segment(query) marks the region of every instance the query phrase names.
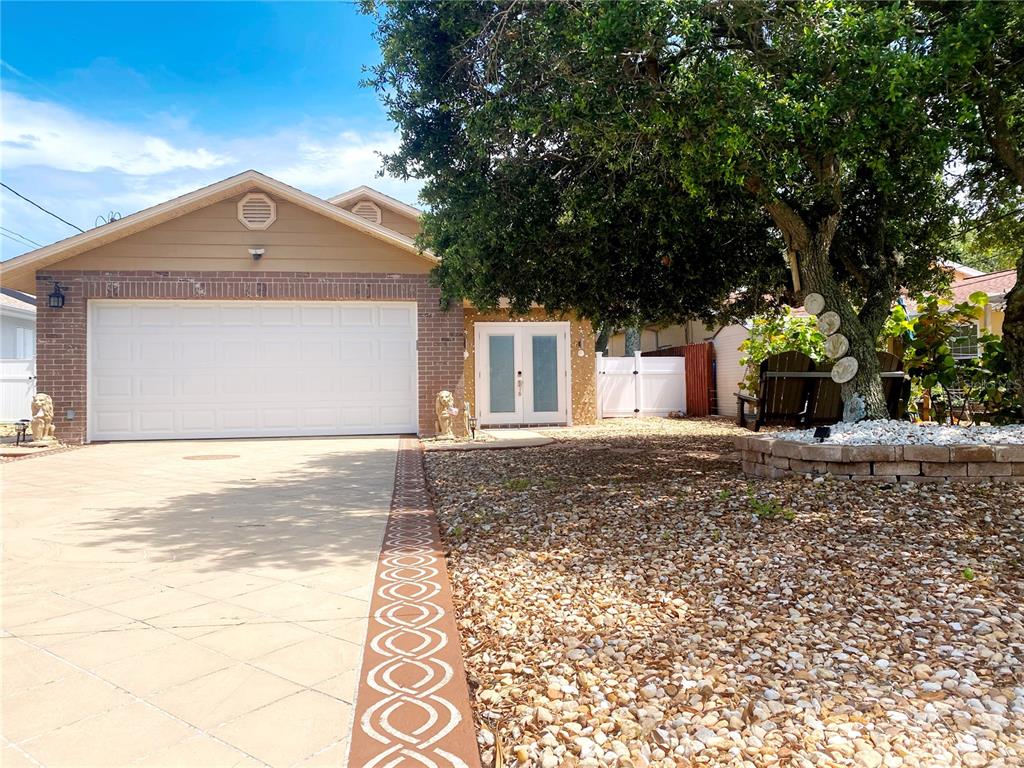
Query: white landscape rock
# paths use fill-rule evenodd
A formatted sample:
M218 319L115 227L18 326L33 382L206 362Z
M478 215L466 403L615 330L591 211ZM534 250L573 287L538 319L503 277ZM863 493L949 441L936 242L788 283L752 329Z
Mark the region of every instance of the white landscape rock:
M823 440L824 444L852 445L869 445L873 444L892 445L1024 445L1024 425L990 426L966 426L887 420L873 420L854 423L841 422L830 427L831 435ZM808 443L818 442L814 435L815 429L772 433L772 438Z

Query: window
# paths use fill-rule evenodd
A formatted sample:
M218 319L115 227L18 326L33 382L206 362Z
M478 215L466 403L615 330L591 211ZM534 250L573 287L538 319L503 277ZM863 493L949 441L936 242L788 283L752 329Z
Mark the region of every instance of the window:
M979 353L979 330L977 325L973 323L969 323L957 326L950 341L950 346L953 357L960 359L966 359L978 357Z
M15 339L15 358L20 359L33 359L35 356L35 333L33 328L17 327Z

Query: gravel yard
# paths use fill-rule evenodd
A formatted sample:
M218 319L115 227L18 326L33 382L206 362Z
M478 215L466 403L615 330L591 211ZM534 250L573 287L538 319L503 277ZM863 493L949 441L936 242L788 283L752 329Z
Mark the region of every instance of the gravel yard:
M1024 485L923 485L908 488L801 479L755 480L742 477L730 442L740 431L726 421L643 419L553 431L559 442L542 448L427 454L429 481L445 539L485 766L735 766L1020 766L1024 757Z

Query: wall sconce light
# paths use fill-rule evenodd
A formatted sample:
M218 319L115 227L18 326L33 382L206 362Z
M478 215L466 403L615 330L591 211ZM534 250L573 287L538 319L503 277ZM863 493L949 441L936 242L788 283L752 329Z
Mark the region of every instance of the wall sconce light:
M463 356L464 354L464 359L468 359L469 355L468 348L468 333L464 329L463 338L464 345L464 349Z
M253 260L256 261L260 260L263 256L265 252L265 249L261 247L256 247L252 248L249 248L248 251Z
M583 346L583 341L580 337L577 344L577 353L576 353L578 357L585 357L585 352Z
M59 283L55 281L54 284L53 291L48 296L48 307L54 309L59 309L64 307L66 298Z

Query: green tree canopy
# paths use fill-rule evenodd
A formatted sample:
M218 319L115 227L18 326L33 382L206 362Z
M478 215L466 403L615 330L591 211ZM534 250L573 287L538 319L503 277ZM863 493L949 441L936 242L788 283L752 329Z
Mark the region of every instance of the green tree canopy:
M817 291L840 317L861 371L843 390L847 402L863 402L870 417L885 414L874 348L878 334L901 287L926 288L936 258L953 256L947 246L955 207L941 175L951 139L949 131L930 117L939 75L921 14L913 5L689 0L607 3L579 0L569 3L467 2L397 2L377 6L383 60L371 78L401 130L402 144L385 162L390 173L426 178L424 243L443 257L438 276L447 295L489 305L504 295L519 309L534 301L556 309L573 308L599 319L661 321L713 313L724 306L742 316L766 294L781 296L785 278L779 251L787 248L794 258L802 291Z

